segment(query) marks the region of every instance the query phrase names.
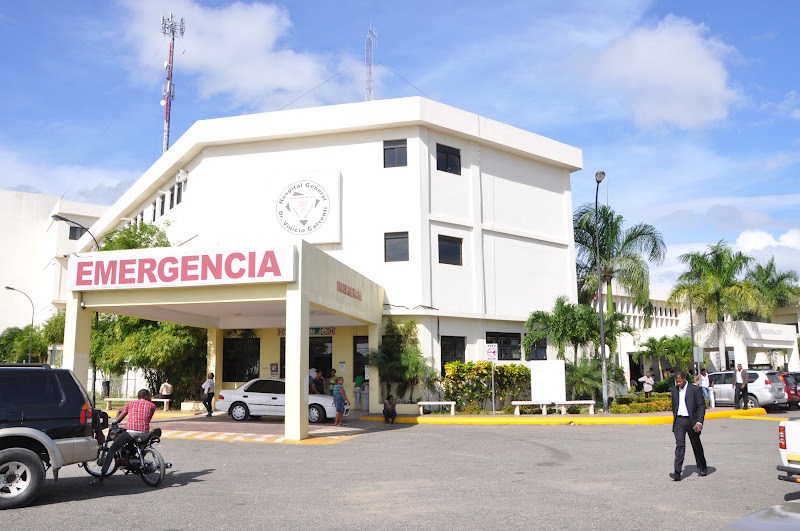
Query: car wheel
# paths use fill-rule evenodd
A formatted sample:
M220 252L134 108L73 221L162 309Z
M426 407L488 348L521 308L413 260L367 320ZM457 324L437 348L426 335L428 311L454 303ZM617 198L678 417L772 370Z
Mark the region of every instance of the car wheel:
M759 400L752 395L747 395L748 405L749 408L756 408L760 407Z
M320 423L325 421L326 417L325 412L323 407L317 404L310 404L308 414L308 419L310 423Z
M246 420L249 416L249 410L246 404L242 402L236 402L230 407L229 413L232 418L237 421L242 421Z
M44 486L45 480L45 465L38 455L29 449L21 448L13 448L0 451L0 509L6 509L20 507L30 504L39 494Z

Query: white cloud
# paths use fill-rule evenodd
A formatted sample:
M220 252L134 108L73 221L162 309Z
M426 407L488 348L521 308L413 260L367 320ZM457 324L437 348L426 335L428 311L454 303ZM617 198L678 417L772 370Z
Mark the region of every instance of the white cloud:
M782 116L788 116L794 119L800 119L800 95L797 91L791 90L785 94L784 99L779 102L763 102L761 106L762 110L771 111Z
M654 28L638 28L616 39L604 49L587 54L584 58L586 67L593 79L592 86L607 97L615 98L618 103L629 108L638 127L645 129L659 129L665 127L684 129L704 128L727 118L729 107L739 99L737 92L729 83L725 60L734 52L733 48L716 39L707 36L708 28L683 18L668 15Z
M194 78L191 82L177 83L178 92L193 86L203 99L223 96L231 107L249 110L276 110L320 84L325 84L302 99L299 104L305 106L360 99L363 90L358 63L354 58L344 55L308 53L294 50L287 44L292 32L292 25L288 11L281 6L261 3L234 3L219 7L206 7L189 0L178 0L170 3L171 12L187 21L184 37L175 39L175 78L188 75ZM132 16L125 27L124 36L134 53L130 74L136 79L145 76L148 83L163 79L162 63L166 56L167 38L159 33L156 22L163 13L157 3L121 0ZM343 74L328 82L324 81L343 70Z

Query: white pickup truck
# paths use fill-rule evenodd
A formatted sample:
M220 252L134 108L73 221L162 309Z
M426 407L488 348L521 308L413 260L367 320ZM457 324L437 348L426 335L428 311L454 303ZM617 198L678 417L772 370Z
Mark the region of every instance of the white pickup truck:
M777 466L777 470L785 473L785 475L779 475L778 479L785 481L796 483L800 483L800 418L795 418L787 421L780 422L779 429L779 448L781 464Z

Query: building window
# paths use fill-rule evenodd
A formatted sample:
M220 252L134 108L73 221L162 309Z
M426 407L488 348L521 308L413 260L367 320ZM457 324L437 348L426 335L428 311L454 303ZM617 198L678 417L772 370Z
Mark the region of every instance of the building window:
M175 185L174 185L169 188L169 205L170 209L174 208L175 204Z
M69 240L78 240L86 233L86 229L82 227L73 226L69 226Z
M529 355L529 360L547 360L547 352L546 354L547 344L546 339L541 339L535 343Z
M384 168L407 166L407 140L403 139L404 140L392 140L384 141Z
M260 338L224 338L223 343L223 360L222 381L231 382L245 382L258 377L260 368Z
M176 194L175 203L176 205L181 203L182 200L183 184L184 183L180 183L176 185Z
M153 201L152 206L152 222L154 222L156 221L157 211L157 201Z
M164 216L165 212L166 195L161 195L160 198L160 216Z
M445 376L445 364L452 362L464 362L465 358L466 338L459 336L441 336L440 340L441 352L441 375Z
M521 334L516 333L486 332L486 344L498 344L498 360L521 360Z
M439 263L462 266L462 239L444 235L438 235L439 257Z
M365 376L365 369L368 365L369 349L368 340L368 336L353 336L353 374L354 378L360 375Z
M384 240L385 262L409 261L409 255L408 232L396 232L394 233L385 233Z
M437 170L451 173L459 175L461 174L461 164L460 151L459 149L443 145L437 143Z

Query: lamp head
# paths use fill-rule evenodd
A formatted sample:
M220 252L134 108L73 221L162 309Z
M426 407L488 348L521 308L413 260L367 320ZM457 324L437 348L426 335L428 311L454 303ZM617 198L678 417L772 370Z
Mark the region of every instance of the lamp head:
M605 176L605 172L603 171L597 171L595 175L595 179L598 184L602 182L604 180Z
M8 290L14 290L14 288L9 286L5 286L5 289Z

